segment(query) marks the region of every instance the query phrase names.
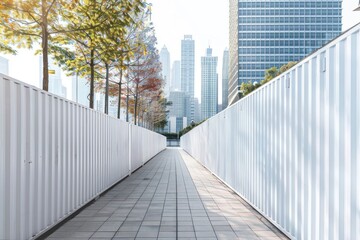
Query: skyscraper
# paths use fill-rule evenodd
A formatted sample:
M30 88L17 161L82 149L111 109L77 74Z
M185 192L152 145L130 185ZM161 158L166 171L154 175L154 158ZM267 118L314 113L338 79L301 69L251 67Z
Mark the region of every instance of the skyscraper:
M9 75L9 63L8 59L5 58L0 56L0 73L7 75Z
M169 95L169 100L172 104L169 108L169 114L168 112L169 120L169 126L170 132L175 132L177 133L185 127L187 126L186 109L186 94L183 92L176 90L175 91L171 91Z
M163 47L160 52L160 61L162 64L162 75L165 81L165 85L164 90L166 96L168 96L170 91L170 86L171 82L170 75L170 67L171 69L170 62L170 54L166 46L163 46Z
M181 90L181 62L177 60L178 61L174 61L172 67L171 85L171 88L170 86L171 91L177 90Z
M172 103L170 107L169 105L169 116L184 117L185 117L185 103L186 105L185 98L185 93L180 91L171 91L169 97L169 101Z
M185 35L183 40L181 42L181 90L187 94L186 115L189 124L195 120L195 116L194 93L195 69L195 43L193 39L192 40L192 35Z
M211 117L217 113L218 105L218 82L217 67L218 57L212 56L212 49L209 47L206 51L206 56L201 57L201 111L201 115L202 119L206 119Z
M220 109L224 110L228 105L228 97L229 79L229 52L226 48L223 53L223 57L222 74L222 108Z
M291 61L298 61L340 34L342 22L341 15L342 9L341 4L342 0L308 0L304 1L292 0L283 1L273 0L266 1L262 0L257 1L251 0L230 0L230 69L229 102L231 104L238 100L239 88L242 82L255 81L259 82L263 79L265 70L274 66L279 67Z

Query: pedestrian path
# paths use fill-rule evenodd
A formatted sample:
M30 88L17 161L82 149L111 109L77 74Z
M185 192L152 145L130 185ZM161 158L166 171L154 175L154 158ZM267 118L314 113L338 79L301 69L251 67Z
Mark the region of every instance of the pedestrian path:
M189 155L179 148L169 148L158 155L137 171L62 226L47 238L52 240L67 239L81 240L86 239L108 240L143 239L147 240L156 239L202 239L206 240L217 239L245 239L249 240L262 239L271 240L287 238L238 196Z

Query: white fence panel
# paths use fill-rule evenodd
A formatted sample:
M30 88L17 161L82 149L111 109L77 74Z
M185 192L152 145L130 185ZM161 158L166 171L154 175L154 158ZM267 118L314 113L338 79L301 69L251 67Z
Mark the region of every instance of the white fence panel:
M259 211L292 238L297 239L360 239L360 33L360 24L306 58L293 68L196 128L181 138L181 146L189 153L236 191Z
M158 153L166 147L166 138L157 134L136 126L129 127L128 124L108 116L5 76L0 74L0 239L29 239L36 236L57 223L90 201L129 174L131 170L129 165L134 161L136 166L138 161L145 162ZM131 139L130 130L137 135ZM130 141L132 146L130 150Z
M131 148L131 153L132 159L131 166L131 170L134 171L143 165L161 151L166 148L166 137L163 136L149 130L132 125L131 126L131 141L132 139ZM159 143L161 144L154 145L154 143ZM142 137L146 135L148 137Z

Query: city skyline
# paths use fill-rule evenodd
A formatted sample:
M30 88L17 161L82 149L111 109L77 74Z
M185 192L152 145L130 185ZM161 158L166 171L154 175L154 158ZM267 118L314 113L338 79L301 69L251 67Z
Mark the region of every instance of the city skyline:
M159 51L165 43L173 59L180 60L181 51L178 43L184 34L192 34L197 46L195 50L197 56L203 55L203 49L210 45L212 46L214 54L219 56L219 62L222 62L222 52L229 46L229 42L228 38L229 34L229 5L228 1L218 0L199 0L195 1L187 0L169 0L165 1L159 0L149 0L152 5L152 20L154 24L158 41L158 45ZM360 22L360 13L352 11L359 5L359 0L347 0L342 3L343 11L343 25L342 32ZM199 98L201 95L201 75L200 68L201 66L200 57L195 57L195 97ZM218 71L219 76L222 76L222 70L219 66ZM206 11L199 11L203 6L207 6ZM219 94L219 104L222 103L221 94ZM223 90L219 80L219 91ZM188 8L189 4L193 7Z
M158 41L157 47L160 52L162 46L166 45L174 60L180 60L181 52L179 42L183 37L184 34L192 34L197 43L196 56L202 55L202 49L211 44L215 55L219 56L219 62L222 62L222 52L229 45L228 36L228 30L229 14L228 1L218 0L199 0L195 1L187 0L170 0L166 1L158 0L148 0L152 5L152 19ZM14 78L18 79L34 86L39 87L38 56L34 55L35 50L41 47L34 44L34 50L21 49L17 50L17 55L8 55L0 53L0 55L9 60L9 75ZM352 11L359 5L359 0L347 0L342 3L343 11L343 25L342 32L360 22L360 13ZM200 58L195 58L195 97L199 98L201 94L201 89ZM64 72L62 75L64 85L68 91L68 97L72 97L72 76L67 76ZM207 11L199 12L198 10L205 4L208 6ZM219 77L222 73L222 69L218 69ZM219 93L219 103L223 102ZM219 91L223 90L220 82ZM188 8L189 4L194 6L190 9ZM217 16L215 19L214 14Z

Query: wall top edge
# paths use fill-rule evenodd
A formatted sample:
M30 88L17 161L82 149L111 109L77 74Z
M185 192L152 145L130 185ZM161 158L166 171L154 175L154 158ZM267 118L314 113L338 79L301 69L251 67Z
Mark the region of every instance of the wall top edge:
M95 114L99 114L112 120L115 120L120 122L123 123L143 129L156 133L156 132L150 130L127 122L116 118L112 116L108 115L96 110L90 108L78 103L68 99L49 92L43 90L37 87L32 85L13 78L4 74L0 73L0 80L3 81L8 81L14 84L16 84L26 88L28 88L41 94L47 95L60 100L76 106L90 111L94 113Z

